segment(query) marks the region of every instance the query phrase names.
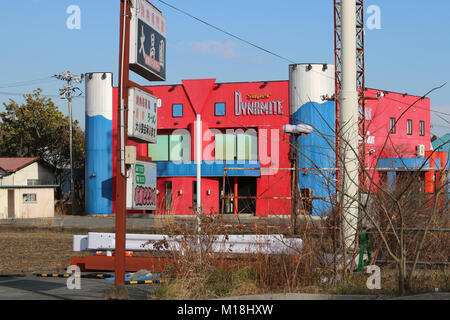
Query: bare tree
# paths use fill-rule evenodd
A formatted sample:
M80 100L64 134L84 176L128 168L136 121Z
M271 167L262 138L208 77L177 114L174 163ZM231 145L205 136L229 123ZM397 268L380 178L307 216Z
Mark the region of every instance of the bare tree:
M315 133L321 136L338 157L337 159L340 164L341 181L331 178L329 173L315 164L308 154L299 150L301 156L307 158L311 163L315 173L325 181L330 194L335 194L336 203L330 202L333 208L329 213L340 232L340 245L335 247L340 251L339 255L334 254L334 264L337 265L339 261L343 262L343 271L345 276L346 270L353 270L357 250L358 235L362 228L373 230L383 250L396 263L398 272L398 288L401 295L410 292L418 262L423 253L423 249L430 233L430 228L448 218L449 210L449 204L447 198L448 181L445 174L446 168L441 168L438 176L442 177L441 181L436 181L436 188L433 194L425 194L423 188L423 172L434 152L424 159L419 168L408 169L408 174L400 174L394 188L386 182L381 182L376 178L379 157L374 167L368 169L360 156L359 150L350 150L358 160L360 171L364 173L367 183L364 187L359 181L349 181L359 185L359 195L349 194L342 186L346 184L341 179L352 179L355 175L346 167L346 160L335 146L335 140L316 130ZM388 151L400 158L404 151L402 146L396 146L392 143L388 132L379 154L380 157ZM351 221L346 221L347 217L342 214L343 200L348 199L359 206L359 217L350 217ZM345 245L344 225L352 226L355 235L352 246ZM433 92L443 87L445 84L431 90L418 99L404 110L400 117L396 118L396 123L401 120L408 110ZM338 131L336 135L340 136L340 143L349 146L345 139L345 135ZM411 236L411 230L420 230L421 233ZM338 212L337 216L333 216L332 212ZM346 130L344 125L340 130Z

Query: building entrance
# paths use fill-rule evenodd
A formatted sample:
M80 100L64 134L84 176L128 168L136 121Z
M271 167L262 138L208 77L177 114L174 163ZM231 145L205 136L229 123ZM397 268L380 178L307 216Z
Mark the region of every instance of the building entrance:
M219 179L219 193L221 196L219 199L219 211L225 214L251 214L255 215L256 209L257 182L257 178L251 177L227 177L224 179ZM225 187L222 185L225 179Z

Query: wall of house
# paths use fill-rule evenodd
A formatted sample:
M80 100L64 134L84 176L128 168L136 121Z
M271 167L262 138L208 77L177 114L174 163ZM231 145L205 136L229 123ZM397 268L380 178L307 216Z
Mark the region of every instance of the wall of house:
M54 188L25 188L3 189L0 189L0 219L7 219L9 210L8 195L9 190L14 190L14 219L31 218L41 218L54 217ZM24 197L28 194L35 196L36 201L25 201Z
M54 188L21 188L15 190L15 199L16 217L14 217L18 219L35 218L43 218L54 217ZM36 202L26 202L23 196L27 194L36 194Z
M37 179L41 180L42 185L43 184L49 185L53 184L54 176L50 169L43 165L38 162L35 162L27 166L8 176L4 176L0 181L1 185L6 186L10 185L13 186L24 186L28 185L28 180L31 179L35 180Z
M8 217L8 190L6 189L0 189L0 219L7 219Z

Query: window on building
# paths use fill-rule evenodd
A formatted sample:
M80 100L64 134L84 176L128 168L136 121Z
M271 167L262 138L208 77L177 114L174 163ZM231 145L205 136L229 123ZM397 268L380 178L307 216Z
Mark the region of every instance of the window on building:
M170 135L169 142L169 157L170 161L191 161L191 143L190 134L174 134Z
M183 117L183 104L173 104L172 107L172 116L175 117Z
M421 121L419 122L420 136L425 136L425 121Z
M197 181L193 181L192 185L193 189L192 194L193 195L192 198L192 204L193 210L196 210L197 206Z
M236 158L236 135L232 134L216 134L215 137L215 160L235 160Z
M34 193L26 193L28 194L23 194L23 202L26 203L33 203L37 202L37 195Z
M258 140L256 130L251 130L253 131L243 133L223 134L215 134L215 160L229 160L258 161Z
M157 138L157 143L155 144L149 144L148 147L148 156L152 158L153 161L169 161L169 136L167 135L158 135Z
M41 183L39 179L27 179L27 185L29 186L33 186L40 185Z
M191 157L191 143L190 134L174 134L170 135L157 135L157 144L149 144L148 151L148 156L152 158L154 162L155 161L190 161Z
M396 132L396 119L393 117L391 117L390 120L390 132L391 134L395 134Z
M256 131L253 133L237 134L237 160L258 161L258 141Z
M225 116L226 112L226 104L222 102L223 103L215 103L215 116Z
M407 122L407 135L412 135L413 133L413 121L410 119L408 119Z
M171 211L172 209L172 181L166 181L165 184L165 207L166 211Z

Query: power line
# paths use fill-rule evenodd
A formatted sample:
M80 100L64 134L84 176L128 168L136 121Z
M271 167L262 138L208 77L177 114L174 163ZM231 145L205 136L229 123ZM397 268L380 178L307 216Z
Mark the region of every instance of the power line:
M160 0L157 0L160 2L183 14L188 16L212 28L230 36L238 40L256 48L286 61L291 63L295 63L295 62L291 60L273 52L253 43L238 36L224 30L203 20L188 13L164 1Z
M5 84L0 85L0 89L17 87L33 85L37 83L47 82L55 80L50 77L44 77L46 78L42 78L33 80L18 82L13 83Z
M10 92L6 92L0 91L0 95L20 96L23 97L23 96L28 94L32 94L33 93L28 93ZM60 98L60 96L58 95L41 95L39 96L50 98ZM72 97L75 99L78 98L82 98L86 97L83 95L79 95L81 96L76 96Z
M436 116L443 120L447 123L450 124L450 122L445 119L442 117L438 115Z

